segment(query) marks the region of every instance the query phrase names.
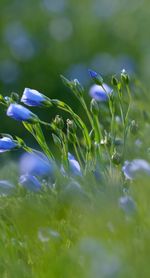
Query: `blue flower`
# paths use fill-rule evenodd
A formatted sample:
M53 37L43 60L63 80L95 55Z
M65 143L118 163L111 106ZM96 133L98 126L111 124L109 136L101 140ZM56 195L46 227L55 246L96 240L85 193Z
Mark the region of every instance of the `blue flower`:
M16 142L12 140L12 139L8 137L4 137L0 139L0 153L2 153L10 150L16 147L17 147L17 143L14 143Z
M69 169L71 173L72 174L76 176L82 176L81 169L79 164L77 160L75 160L74 156L72 154L68 153L69 168Z
M129 162L130 161L125 161L125 163L123 167L122 166L122 170L126 178L131 180L135 178L136 178L136 176L142 173L144 173L150 175L150 164L146 161L142 159L134 159L133 161Z
M8 116L12 118L19 121L26 121L31 123L35 123L39 121L38 116L33 113L29 110L21 105L17 104L10 104L7 110L7 116Z
M6 196L12 194L15 188L15 186L13 184L6 180L0 180L0 196Z
M22 175L19 180L19 184L23 186L25 189L35 192L39 191L41 188L41 184L38 179L34 176L26 174L27 175Z
M112 91L112 90L107 84L103 83L103 87L99 85L93 85L90 89L89 93L91 97L98 101L107 101L108 99L108 95L111 95ZM104 86L104 90L103 88Z
M21 101L22 102L27 105L30 106L40 106L45 105L50 106L51 104L49 99L41 93L36 90L28 88L25 88L22 96Z
M48 176L52 177L54 172L54 167L51 161L42 153L38 151L34 151L34 153L24 153L21 158L20 161L20 171L21 175L26 174L32 175L33 176L44 177Z
M134 200L133 201L132 197L128 196L123 196L119 198L119 204L120 208L122 208L125 213L129 214L133 214L136 210L136 204Z
M74 176L82 176L82 174L80 166L77 160L75 160L74 156L72 154L68 153L69 170L70 174L72 174ZM66 176L66 173L64 168L62 164L61 167L61 169L60 170L62 174L62 175Z

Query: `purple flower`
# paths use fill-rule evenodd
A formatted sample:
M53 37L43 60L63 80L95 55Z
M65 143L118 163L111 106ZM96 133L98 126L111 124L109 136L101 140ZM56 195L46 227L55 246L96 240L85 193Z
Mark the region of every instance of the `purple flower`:
M8 181L6 180L0 180L0 196L5 196L9 195L13 192L15 187L13 187L15 186Z
M17 104L10 104L7 110L7 116L8 116L12 118L19 121L26 121L31 123L35 123L39 121L38 116L33 113L29 110L21 105Z
M25 189L35 192L39 191L41 188L41 184L38 179L34 176L26 174L27 175L22 175L19 180L19 182Z
M0 139L0 153L2 153L10 150L16 147L17 147L17 143L14 143L16 142L12 140L12 139L8 137L4 137Z
M122 170L126 178L131 180L135 178L136 178L137 175L143 173L150 175L150 164L146 161L142 159L134 159L133 161L129 162L130 161L125 161L125 163L123 167L122 166Z
M22 102L27 105L30 106L40 106L45 105L50 106L51 104L49 99L41 93L36 90L28 88L25 88L22 96L21 101Z
M53 176L54 168L52 162L42 153L38 151L37 151L33 153L24 153L21 158L20 161L20 171L21 175L26 174L32 175L33 176L44 177L49 176Z
M107 84L103 83L103 87L99 85L93 85L90 89L89 93L91 97L98 101L107 101L108 99L108 95L111 95L112 91L112 90ZM104 90L103 88L104 86Z

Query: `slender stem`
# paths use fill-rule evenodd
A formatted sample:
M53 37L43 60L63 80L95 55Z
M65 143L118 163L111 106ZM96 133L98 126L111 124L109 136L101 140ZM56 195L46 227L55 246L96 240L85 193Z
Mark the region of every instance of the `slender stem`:
M76 144L77 143L73 143L74 149L79 163L82 168L82 163L80 157Z
M87 127L86 126L79 116L75 113L74 112L70 107L71 106L69 106L65 103L56 99L51 99L51 103L55 105L56 107L69 113L70 113L78 126L82 131L84 138L85 139L88 151L91 150L91 141L89 136Z
M75 136L75 138L79 151L83 161L85 164L85 159L82 148L81 147L79 140L77 136Z
M69 165L68 162L68 146L66 136L62 130L58 130L60 131L58 132L61 138L62 146L62 162L64 166L65 170L69 171L68 170Z
M87 114L89 121L91 125L92 127L93 125L93 120L89 111L85 102L84 98L82 97L80 100L81 103L84 109Z

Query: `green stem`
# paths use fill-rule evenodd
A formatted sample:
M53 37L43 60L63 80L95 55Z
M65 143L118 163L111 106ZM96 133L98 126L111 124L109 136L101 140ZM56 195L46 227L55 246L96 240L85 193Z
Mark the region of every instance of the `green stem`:
M82 148L81 148L79 140L77 136L75 136L75 138L79 151L83 161L85 164L85 159Z
M82 163L80 157L76 144L77 143L73 143L74 148L77 158L78 161L81 167L82 167Z
M46 141L39 123L33 125L25 122L23 122L23 124L25 127L32 135L36 140L42 149L49 159L54 159L53 155L50 150L48 146L47 145Z
M72 115L73 118L78 127L80 128L82 132L84 137L87 150L87 154L89 152L91 152L91 141L89 136L87 127L86 126L79 116L75 113L74 112L70 107L71 106L69 106L65 103L56 99L51 99L51 103L57 107L58 108L67 112Z
M88 117L89 121L91 125L92 127L93 125L93 120L89 111L85 102L84 98L82 97L80 100L81 103Z

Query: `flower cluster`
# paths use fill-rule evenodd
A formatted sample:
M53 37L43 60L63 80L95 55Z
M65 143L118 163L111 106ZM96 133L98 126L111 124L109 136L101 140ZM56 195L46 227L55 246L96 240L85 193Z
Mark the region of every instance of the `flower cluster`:
M19 184L23 187L31 191L38 191L42 189L43 184L43 180L47 179L49 184L55 184L57 170L64 178L71 179L76 178L80 179L89 174L95 176L95 181L101 183L103 179L103 172L110 167L111 170L113 167L118 170L122 168L125 178L129 180L135 179L139 173L145 173L150 175L150 165L147 161L140 159L135 159L130 162L125 160L126 154L126 141L129 135L133 136L133 127L134 119L129 120L129 115L132 100L129 85L130 80L126 71L122 71L119 79L115 77L112 78L112 88L104 82L102 76L93 70L89 70L90 75L95 84L90 87L89 94L92 98L89 109L84 99L84 89L77 79L70 81L61 75L61 77L65 85L70 88L79 101L89 121L88 125L83 121L81 117L74 112L71 107L64 102L56 99L51 99L35 89L25 88L20 101L24 104L19 104L19 98L16 94L12 93L10 97L1 97L1 103L7 106L7 116L15 120L22 122L24 126L35 138L43 152L37 151L26 145L23 139L17 137L14 139L10 136L3 136L0 140L0 153L16 149L23 148L26 152L21 156L20 163L20 173ZM50 122L45 122L23 105L31 107L44 107L49 109L52 105L57 109L67 112L71 118L65 122L59 114ZM50 130L55 145L58 149L60 153L60 161L57 161L46 140L41 127L44 126ZM120 205L123 209L125 204L132 201L129 199L120 199ZM123 110L124 98L128 98L128 102ZM104 120L102 116L101 106L106 116ZM134 136L138 130L134 128ZM5 185L4 180L1 185ZM122 93L125 88L125 94Z

